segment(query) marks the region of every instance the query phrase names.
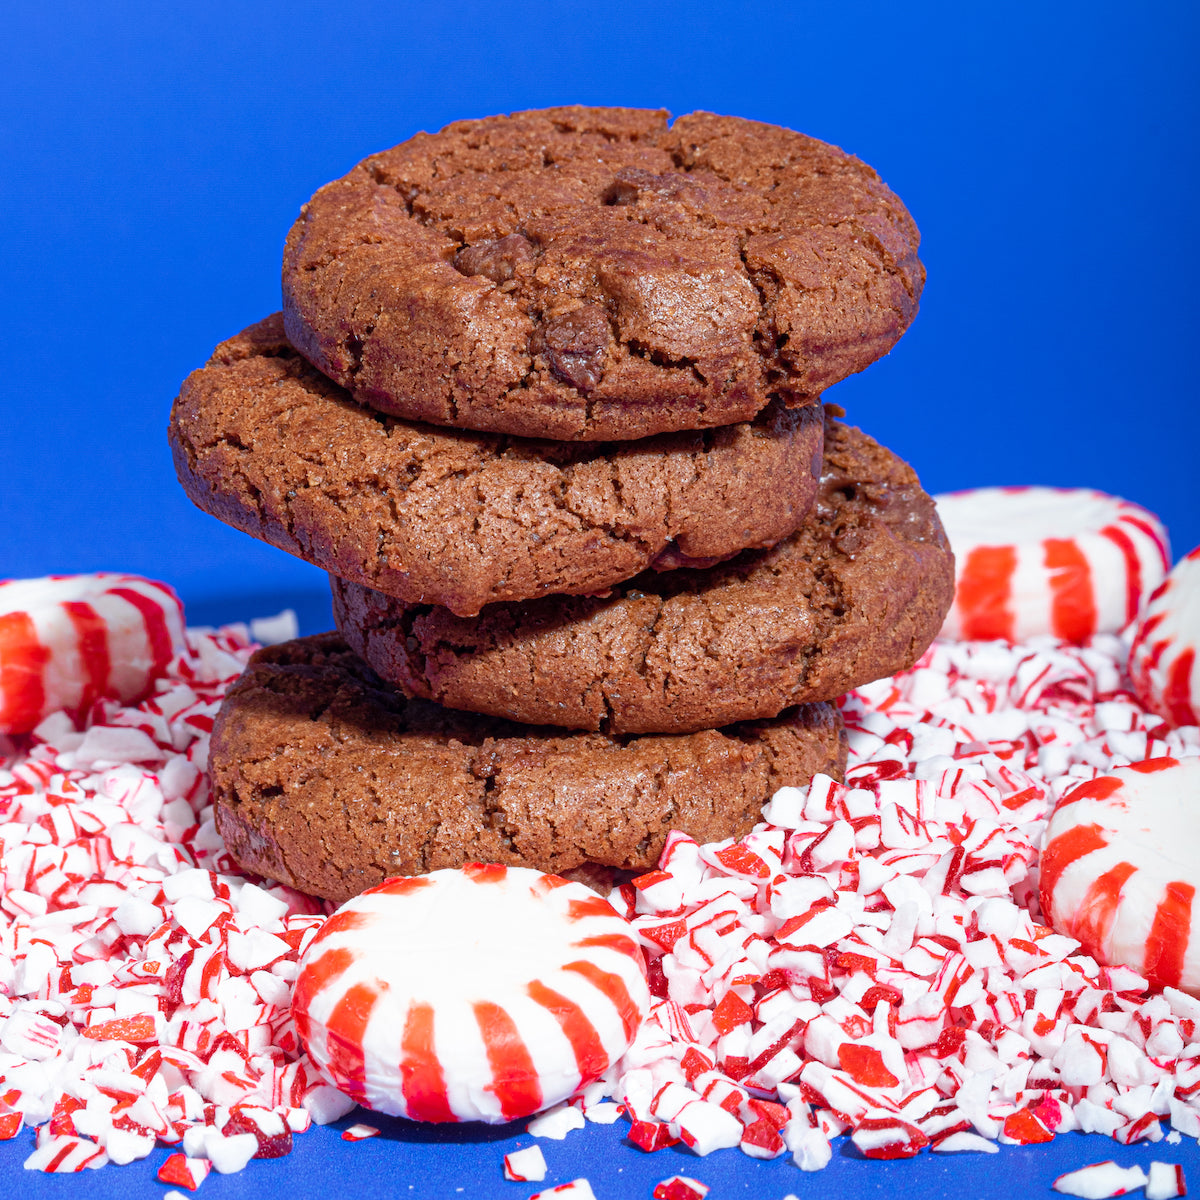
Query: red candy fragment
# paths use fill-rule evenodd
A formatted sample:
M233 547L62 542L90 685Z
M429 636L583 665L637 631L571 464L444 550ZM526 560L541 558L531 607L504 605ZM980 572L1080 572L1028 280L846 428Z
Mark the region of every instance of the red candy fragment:
M157 1177L160 1182L171 1185L185 1188L194 1192L209 1174L212 1165L205 1159L188 1157L183 1154L176 1153L169 1156L158 1170Z
M655 1200L704 1200L710 1189L707 1185L690 1177L675 1175L656 1184L652 1194Z

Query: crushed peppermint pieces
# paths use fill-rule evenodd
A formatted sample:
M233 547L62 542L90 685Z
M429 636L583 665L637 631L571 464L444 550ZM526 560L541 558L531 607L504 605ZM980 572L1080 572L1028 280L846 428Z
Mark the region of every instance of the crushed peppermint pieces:
M341 1136L343 1141L357 1142L378 1136L380 1132L379 1128L363 1123L355 1123L342 1131Z
M1156 994L1133 969L1102 966L1040 922L1039 845L1048 813L1068 789L1128 762L1200 755L1197 727L1172 728L1137 704L1124 671L1125 643L1107 634L1078 647L1046 638L1029 645L936 642L910 672L851 692L842 705L852 751L844 785L819 775L807 789L782 788L744 839L704 846L673 834L657 868L613 893L612 902L634 925L648 958L653 1008L629 1052L579 1096L528 1123L534 1137L563 1137L589 1120L629 1119L628 1141L647 1152L682 1143L699 1156L724 1147L816 1171L831 1162L831 1139L846 1133L864 1157L995 1151L998 1144L1036 1145L1071 1129L1105 1133L1126 1144L1200 1135L1200 1000L1169 986ZM320 1079L298 1043L289 1008L299 957L325 921L325 907L286 888L241 876L216 834L205 774L208 738L219 701L253 650L246 627L191 632L146 699L133 706L98 698L77 718L54 712L30 734L0 741L0 909L0 1140L37 1128L29 1169L67 1173L145 1157L158 1145L172 1148L159 1180L190 1192L206 1174L289 1153L293 1135L348 1114L353 1102ZM1154 1163L1146 1195L1184 1195L1182 1171ZM1078 1195L1116 1195L1106 1173L1086 1168ZM583 1179L538 1194L578 1200L593 1195Z
M630 1142L648 1152L681 1142L699 1154L735 1144L757 1158L788 1153L803 1170L819 1169L831 1161L830 1139L846 1133L865 1158L907 1157L922 1152L994 1152L998 1144L1036 1145L1071 1130L1106 1133L1122 1143L1160 1140L1168 1128L1200 1135L1200 1000L1169 986L1156 994L1135 970L1101 965L1043 923L1037 895L1039 848L1047 816L1065 791L1130 761L1200 755L1200 729L1170 727L1136 703L1124 670L1126 643L1107 634L1078 647L1045 637L1032 645L936 642L910 672L853 691L841 704L851 747L844 785L819 775L806 789L780 789L763 811L764 822L741 840L704 846L672 833L657 868L613 893L647 949L653 1000L650 1016L621 1064L611 1092L630 1111Z
M323 1083L299 1049L289 1011L298 955L325 920L322 906L286 888L248 879L238 872L215 830L205 774L208 739L221 698L254 649L245 626L187 634L186 647L168 661L151 694L135 706L97 697L77 723L62 711L48 716L27 736L0 740L0 847L5 920L0 931L0 1137L14 1138L24 1124L38 1127L36 1149L25 1161L27 1168L60 1173L145 1158L158 1144L180 1148L162 1168L179 1176L162 1180L187 1188L208 1169L237 1172L252 1158L288 1154L293 1133L346 1114L353 1103Z

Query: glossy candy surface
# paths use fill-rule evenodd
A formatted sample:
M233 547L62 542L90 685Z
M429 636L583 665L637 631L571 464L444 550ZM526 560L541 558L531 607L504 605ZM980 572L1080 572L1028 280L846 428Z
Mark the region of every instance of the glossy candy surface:
M1060 932L1079 940L1085 951L1104 963L1133 967L1153 983L1200 995L1200 940L1192 937L1193 903L1200 880L1200 759L1163 757L1130 764L1075 787L1061 797L1047 825L1041 860L1040 899L1047 920Z
M164 584L127 574L100 573L85 575L56 576L0 582L0 733L25 733L35 728L42 718L60 709L81 712L101 697L111 697L127 704L143 696L183 645L183 612L176 594Z
M607 902L582 885L527 869L469 863L465 868L390 880L349 901L327 922L308 950L296 986L292 1009L297 1028L318 1068L344 1092L374 1110L431 1122L505 1122L550 1108L598 1077L627 1049L650 1005L642 955L632 931Z
M1048 633L1080 645L1095 633L1116 632L1133 620L1146 596L1162 581L1170 562L1166 531L1156 516L1138 505L1094 490L1038 487L989 487L939 495L935 499L956 559L956 599L942 629L942 637L1016 642Z
M1197 661L1197 651L1200 646L1200 546L1176 565L1150 598L1138 622L1130 654L1130 673L1136 693L1143 704L1176 726L1200 724L1200 665Z

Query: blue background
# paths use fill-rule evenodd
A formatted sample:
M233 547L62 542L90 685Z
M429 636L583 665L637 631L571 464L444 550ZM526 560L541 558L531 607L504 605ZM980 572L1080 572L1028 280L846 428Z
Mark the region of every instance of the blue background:
M250 617L293 605L308 632L329 622L322 574L195 511L175 483L165 442L166 413L182 379L221 340L279 306L279 257L286 230L310 192L369 153L461 117L572 102L715 110L787 125L841 145L872 163L908 204L922 230L929 280L918 320L890 357L829 393L859 425L914 463L931 492L1000 482L1096 486L1148 505L1167 520L1177 558L1200 541L1196 451L1198 7L1191 3L864 3L533 3L266 3L140 4L91 2L9 6L0 36L0 577L106 568L139 571L175 584L194 622ZM872 1195L912 1187L922 1194L1005 1195L1043 1186L1060 1170L1124 1152L1105 1140L1062 1138L1052 1149L948 1161L930 1156L886 1169L842 1156L819 1180L727 1153L705 1161L617 1152L621 1129L591 1129L547 1150L560 1183L578 1154L602 1196L649 1196L649 1184L680 1169L720 1186L719 1195ZM272 1194L453 1195L479 1166L485 1193L526 1195L535 1188L497 1183L501 1148L486 1139L450 1151L391 1125L394 1138L347 1146L329 1132L300 1138L293 1158L203 1185L210 1197ZM146 1165L87 1177L92 1196L159 1189ZM15 1194L29 1194L21 1147L0 1148L0 1177ZM78 1180L37 1179L37 1195L80 1195Z

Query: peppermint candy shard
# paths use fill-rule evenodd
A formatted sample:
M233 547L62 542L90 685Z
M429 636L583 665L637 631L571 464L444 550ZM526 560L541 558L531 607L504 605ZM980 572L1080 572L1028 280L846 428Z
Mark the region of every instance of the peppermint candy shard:
M499 1124L551 1108L598 1078L627 1050L650 1006L644 961L633 931L606 901L582 885L525 868L470 863L465 868L390 880L347 902L324 925L305 953L295 988L291 1015L317 1069L349 1098L374 1110L430 1122L481 1121Z
M1052 1185L1053 1189L1063 1194L1084 1198L1088 1200L1106 1200L1111 1197L1116 1197L1145 1186L1148 1181L1147 1175L1137 1166L1122 1168L1111 1160L1084 1167L1056 1178Z
M1165 757L1130 764L1067 790L1055 806L1045 832L1041 859L1040 898L1043 911L1056 930L1079 941L1084 950L1103 964L1129 966L1155 984L1200 995L1200 939L1191 939L1193 901L1200 882L1200 836L1194 816L1200 803L1200 757Z
M594 1192L586 1178L581 1177L574 1180L537 1193L529 1197L529 1200L596 1200Z
M47 716L60 710L85 715L95 701L108 697L129 705L147 694L185 644L182 604L169 586L134 575L98 573L0 581L0 733L19 734L31 732Z
M380 1130L376 1127L363 1123L355 1123L342 1131L341 1136L342 1140L352 1142L366 1140L380 1135Z
M659 1182L655 1187L652 1194L655 1200L704 1200L710 1190L709 1186L690 1177L675 1175Z
M175 1153L168 1156L157 1172L157 1178L160 1182L186 1188L190 1191L195 1191L209 1174L212 1166L207 1159L187 1156L181 1153Z
M1149 1164L1148 1181L1145 1186L1146 1200L1171 1200L1188 1194L1182 1166L1176 1164L1170 1164L1157 1161L1153 1161Z
M541 1147L534 1145L511 1152L504 1156L504 1176L506 1180L524 1182L540 1182L544 1180L547 1172L547 1166Z
M1166 531L1158 517L1138 505L1091 489L1031 487L991 487L939 495L934 498L956 559L956 596L940 635L949 639L1022 641L1049 634L1080 645L1097 633L1118 632L1136 617L1145 598L1159 585L1171 564Z
M1177 564L1150 597L1138 621L1130 651L1129 670L1135 693L1143 705L1177 727L1200 724L1200 663L1196 660L1200 647L1200 546Z

